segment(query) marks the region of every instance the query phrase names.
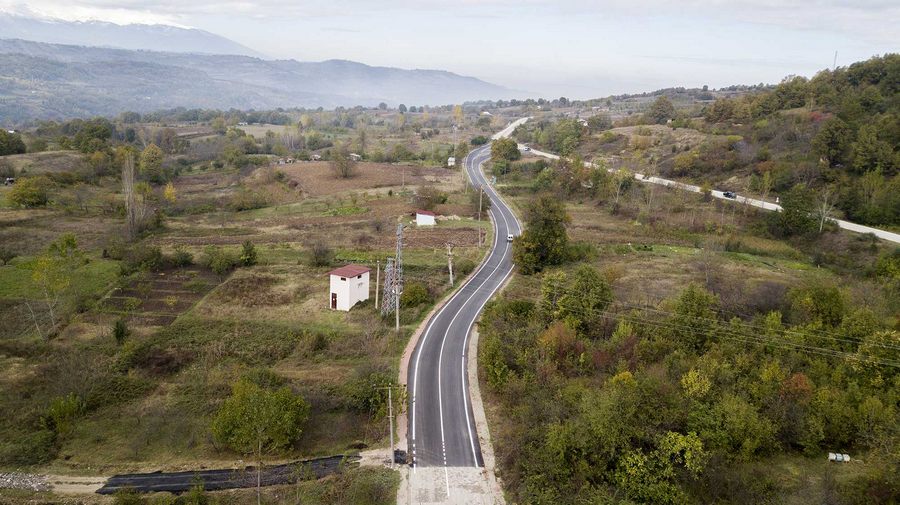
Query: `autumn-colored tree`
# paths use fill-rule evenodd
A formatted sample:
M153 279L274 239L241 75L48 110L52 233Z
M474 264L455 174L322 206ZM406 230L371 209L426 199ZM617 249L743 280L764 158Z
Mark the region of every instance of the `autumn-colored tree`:
M163 178L162 166L163 156L163 152L157 145L150 143L142 152L140 158L140 173L147 179L154 182L162 182Z

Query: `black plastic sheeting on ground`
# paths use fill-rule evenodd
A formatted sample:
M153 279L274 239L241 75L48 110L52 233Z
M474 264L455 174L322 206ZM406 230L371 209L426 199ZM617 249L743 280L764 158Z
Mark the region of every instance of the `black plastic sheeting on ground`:
M201 484L205 490L218 490L256 487L257 483L256 467L249 466L244 469L232 469L189 471L184 472L131 474L116 475L107 480L106 484L96 492L100 494L109 495L126 488L142 493L159 492L181 493ZM263 467L260 478L261 486L288 484L299 481L322 478L350 465L357 465L360 458L356 455L350 456L336 456L299 461L294 463Z

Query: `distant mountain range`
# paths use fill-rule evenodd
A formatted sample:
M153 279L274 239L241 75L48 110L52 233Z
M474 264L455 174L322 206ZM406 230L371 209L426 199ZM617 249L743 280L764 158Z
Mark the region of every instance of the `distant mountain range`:
M349 61L300 62L293 60L267 60L239 54L203 54L196 52L173 52L57 44L5 38L7 34L0 28L0 97L0 125L19 124L37 119L61 119L99 115L111 116L127 110L141 112L170 108L265 109L295 107L375 106L379 103L417 105L436 105L483 99L514 98L520 93L478 79L438 70L410 70L372 66ZM196 31L211 36L210 43L219 39L214 35ZM183 47L198 47L199 41Z
M170 52L212 54L232 54L259 57L263 55L249 48L229 39L203 30L165 25L132 24L124 25L98 21L73 22L53 19L45 19L0 13L0 39L19 39L50 43L129 49L150 49Z

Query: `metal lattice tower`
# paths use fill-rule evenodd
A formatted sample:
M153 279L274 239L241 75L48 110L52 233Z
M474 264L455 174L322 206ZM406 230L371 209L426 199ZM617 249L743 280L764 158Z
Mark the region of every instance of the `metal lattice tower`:
M395 272L394 265L394 258L387 258L385 266L384 285L383 283L382 294L381 314L385 316L391 313L395 310L395 298L393 293L394 277Z
M402 224L398 224L397 231L397 242L396 246L395 257L387 259L385 267L385 279L383 287L383 293L381 311L382 315L386 315L394 312L399 303L399 297L403 290L402 246L402 234L403 228Z

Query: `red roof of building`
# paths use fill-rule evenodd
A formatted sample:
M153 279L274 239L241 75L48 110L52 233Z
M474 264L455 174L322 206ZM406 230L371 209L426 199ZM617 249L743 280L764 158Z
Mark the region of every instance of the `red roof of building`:
M361 265L353 264L349 264L331 271L329 275L344 277L354 277L360 275L364 273L370 272L371 268Z
M416 210L416 214L419 214L432 216L436 216L437 215L433 212L425 210Z

